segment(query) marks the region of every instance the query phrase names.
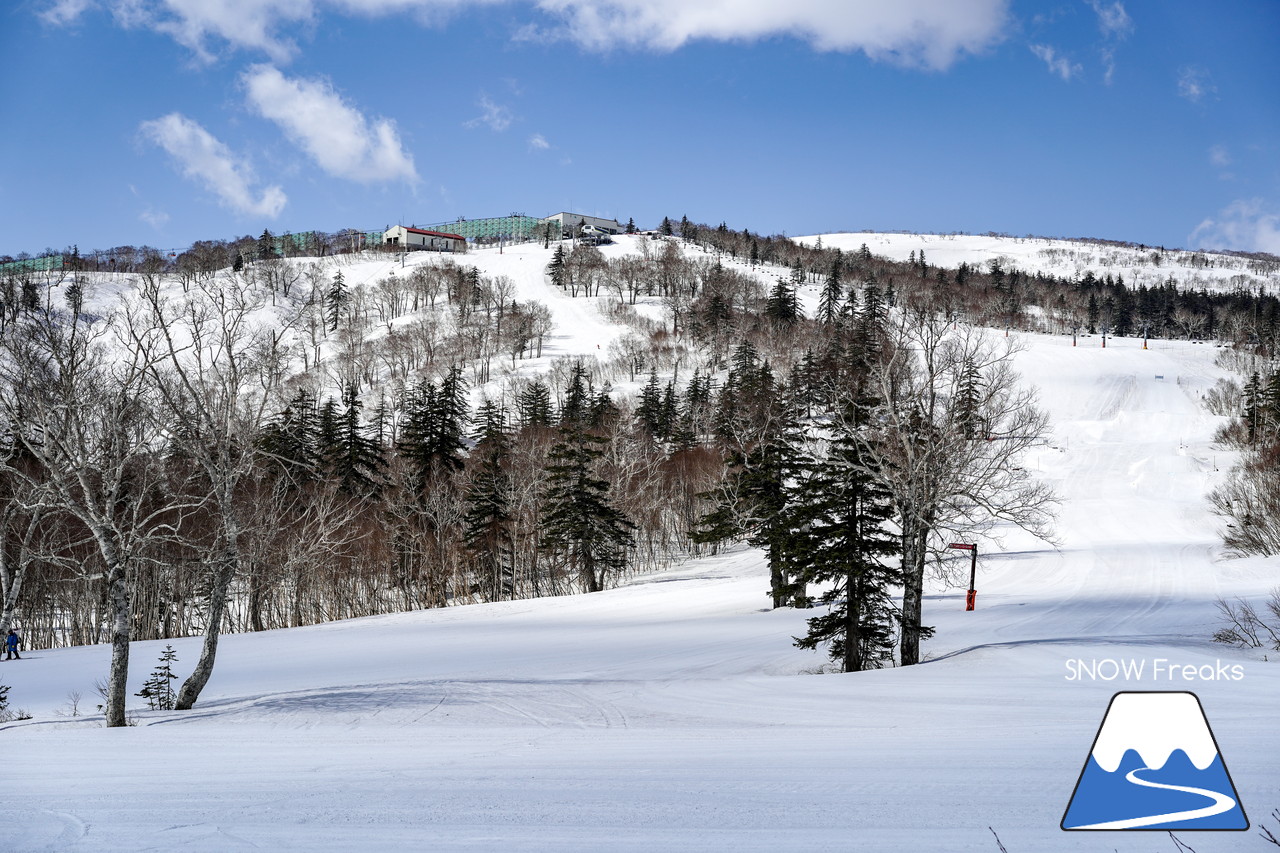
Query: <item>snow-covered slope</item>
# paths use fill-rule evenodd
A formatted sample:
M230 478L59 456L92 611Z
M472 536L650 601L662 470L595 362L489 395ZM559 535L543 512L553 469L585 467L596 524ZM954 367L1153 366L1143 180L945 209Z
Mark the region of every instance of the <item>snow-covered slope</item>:
M225 638L216 672L195 712L136 712L137 727L105 731L95 717L69 717L70 694L80 693L80 713L94 713L94 681L106 672L106 647L33 651L0 667L13 706L29 709L34 719L0 728L6 792L0 807L0 847L10 851L239 850L754 850L993 851L992 826L1010 851L1154 851L1167 842L1146 834L1067 834L1057 828L1108 701L1116 689L1194 690L1200 697L1247 813L1257 822L1280 804L1280 734L1273 720L1280 673L1260 656L1211 644L1216 596L1259 595L1278 581L1271 561L1220 562L1203 497L1230 461L1209 444L1216 422L1197 401L1217 377L1212 348L1194 344L1114 340L1105 349L1029 335L1017 363L1054 418L1054 439L1024 460L1064 497L1057 549L1016 534L983 546L977 611L965 613L963 590L936 587L926 600L925 621L938 627L923 666L858 674L815 674L825 658L792 647L808 613L767 610L767 577L760 555L743 549L594 595L453 608ZM1209 833L1193 839L1200 853L1260 849L1253 834ZM163 644L139 643L133 654L134 689L140 687ZM1142 678L1128 681L1107 663L1080 679L1076 659L1141 664ZM514 252L485 260L523 277L532 259ZM197 655L196 640L176 641L180 673ZM578 344L607 335L582 318Z
M1182 289L1230 290L1243 289L1256 293L1261 286L1272 294L1280 284L1280 263L1218 253L1170 250L1095 242L1028 237L917 234L859 232L816 235L797 238L798 242L813 246L819 239L824 247L856 252L864 243L873 254L903 262L923 251L928 264L955 269L962 263L985 270L991 260L1032 273L1042 272L1069 279L1082 277L1091 270L1097 278L1122 277L1129 287L1162 285L1171 279Z

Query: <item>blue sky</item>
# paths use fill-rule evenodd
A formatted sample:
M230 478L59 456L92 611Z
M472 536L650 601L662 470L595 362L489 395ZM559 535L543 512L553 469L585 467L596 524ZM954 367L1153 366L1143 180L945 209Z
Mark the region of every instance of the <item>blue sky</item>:
M653 225L665 215L792 235L862 229L1106 237L1158 245L1280 251L1280 3L1176 0L650 0L642 4L620 0L21 0L0 13L0 255L76 245L83 251L129 244L178 249L196 240L272 232L431 223L517 212L544 215L564 209Z

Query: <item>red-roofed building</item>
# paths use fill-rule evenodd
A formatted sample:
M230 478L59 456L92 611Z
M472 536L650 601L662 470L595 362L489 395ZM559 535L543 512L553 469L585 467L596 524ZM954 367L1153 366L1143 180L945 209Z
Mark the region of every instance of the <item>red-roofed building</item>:
M466 239L461 235L398 225L384 232L384 243L388 245L406 247L410 250L427 250L447 252L464 252L466 248Z

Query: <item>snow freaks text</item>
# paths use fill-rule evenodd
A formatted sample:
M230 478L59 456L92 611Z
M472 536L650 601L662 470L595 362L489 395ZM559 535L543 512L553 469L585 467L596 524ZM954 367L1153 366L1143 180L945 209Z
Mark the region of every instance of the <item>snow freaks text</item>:
M1120 658L1088 659L1076 658L1065 661L1066 681L1156 681L1168 683L1241 681L1245 675L1243 666L1239 664L1226 664L1217 659L1214 663L1196 664L1182 664L1163 658L1152 659Z

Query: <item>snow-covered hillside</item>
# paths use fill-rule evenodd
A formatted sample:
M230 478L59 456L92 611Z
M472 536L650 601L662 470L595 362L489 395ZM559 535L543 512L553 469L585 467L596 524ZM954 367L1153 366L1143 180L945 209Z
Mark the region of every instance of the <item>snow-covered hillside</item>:
M1116 689L1191 690L1198 693L1247 812L1256 824L1280 803L1280 736L1273 719L1280 672L1260 655L1214 645L1215 596L1260 595L1277 583L1270 561L1221 561L1203 496L1231 461L1209 443L1217 422L1197 402L1218 377L1213 348L1187 343L1115 339L1106 349L1028 335L1016 365L1039 390L1054 423L1053 439L1024 460L1063 496L1057 548L1011 533L1003 543L983 543L977 611L965 613L963 590L937 587L925 602L925 622L938 627L921 666L848 675L818 673L826 658L791 646L809 613L767 609L768 576L760 554L743 549L589 595L442 609L225 638L213 678L193 713L135 712L137 727L105 730L94 716L94 681L106 673L107 647L34 650L0 668L12 704L34 718L0 728L7 791L0 809L0 846L11 851L191 850L762 850L995 851L992 826L1010 851L1171 850L1163 836L1063 833L1058 825L1109 699ZM553 303L565 351L603 352L616 330L576 305ZM476 253L466 259L534 288L542 249ZM1141 664L1142 679L1071 677L1076 659ZM1193 838L1200 852L1263 849L1254 834L1210 833ZM139 642L133 650L133 691L139 688L164 644ZM179 672L197 657L197 640L179 640ZM68 716L75 693L84 718Z
M923 251L929 264L953 269L964 263L984 270L992 259L1030 273L1042 272L1068 279L1077 279L1092 271L1097 278L1122 277L1129 288L1161 286L1172 279L1183 290L1229 291L1239 289L1257 293L1260 287L1273 294L1280 285L1280 262L1209 252L1196 252L1095 242L1025 237L857 232L827 234L796 238L800 242L811 246L821 239L821 246L855 252L864 244L874 254L902 262Z

